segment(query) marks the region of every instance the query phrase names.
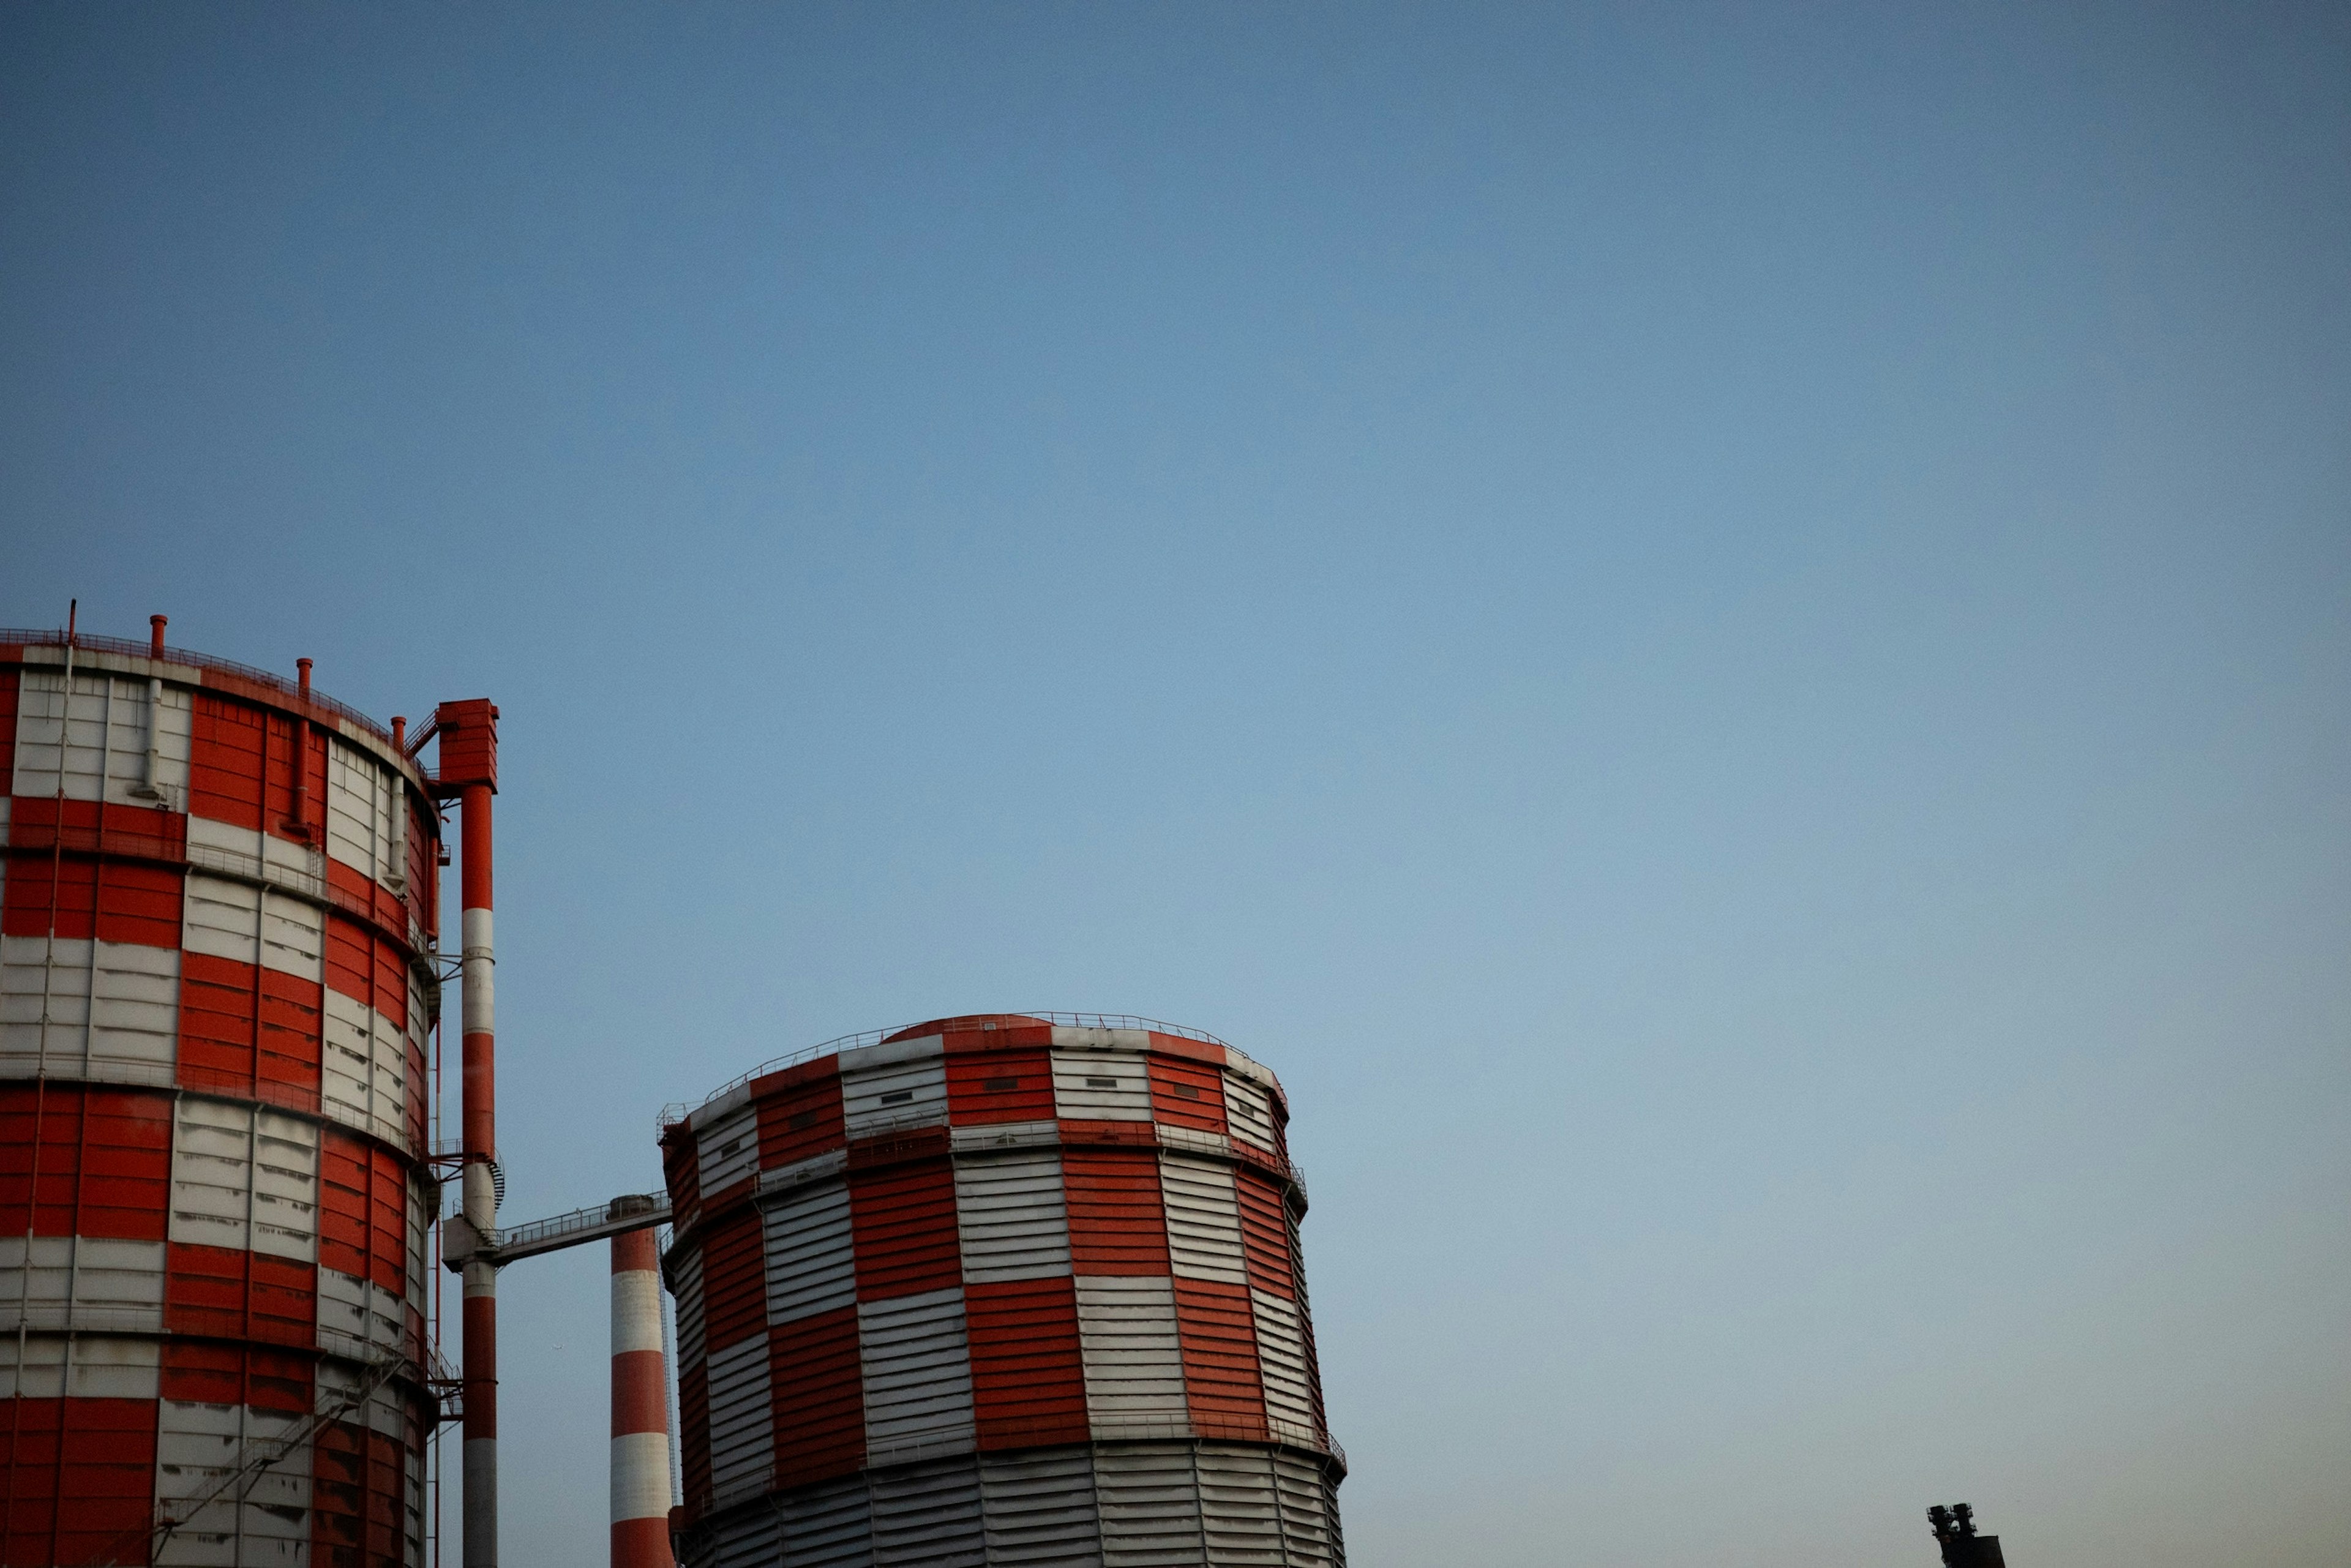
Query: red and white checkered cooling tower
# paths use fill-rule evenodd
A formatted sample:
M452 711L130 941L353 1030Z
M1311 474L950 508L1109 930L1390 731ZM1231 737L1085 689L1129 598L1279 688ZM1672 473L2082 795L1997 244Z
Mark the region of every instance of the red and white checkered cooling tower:
M162 647L160 623L152 643L0 632L0 1563L418 1564L423 1556L423 1455L437 1407L423 1370L427 1294L426 1063L439 829L427 782L388 734L301 685Z
M1297 1236L1306 1195L1284 1148L1285 1100L1271 1072L1220 1041L1146 1020L1022 1014L961 1017L820 1048L812 1060L767 1068L666 1125L662 1140L676 1230L664 1266L676 1302L684 1499L676 1523L688 1568L819 1564L1343 1564L1335 1492L1344 1463L1325 1426Z

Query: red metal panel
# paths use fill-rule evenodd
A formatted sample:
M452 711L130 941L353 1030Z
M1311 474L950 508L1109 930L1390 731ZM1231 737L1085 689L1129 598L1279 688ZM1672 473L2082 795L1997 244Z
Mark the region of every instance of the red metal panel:
M1228 1060L1228 1048L1154 1030L1148 1034L1149 1051L1155 1055L1170 1056L1207 1065L1220 1071Z
M0 1235L79 1236L144 1240L163 1240L169 1201L172 1104L170 1095L37 1082L0 1085Z
M697 1140L690 1126L682 1121L664 1130L661 1145L666 1190L670 1194L673 1214L681 1231L690 1228L692 1212L698 1205L700 1197L697 1161Z
M312 1451L312 1563L334 1568L392 1568L405 1563L404 1456L400 1439L350 1422L330 1422L320 1428Z
M192 813L247 829L261 827L261 780L263 748L267 735L263 710L209 691L193 692L189 801Z
M1050 1022L1028 1019L1023 1015L984 1015L978 1018L941 1021L961 1027L939 1029L932 1025L920 1026L893 1038L912 1038L926 1032L939 1032L944 1051L950 1054L1050 1048L1054 1031Z
M164 1324L169 1333L308 1346L316 1342L316 1272L313 1265L261 1253L175 1241L168 1244Z
M960 1280L960 1254L953 1172L946 1160L853 1173L850 1183L858 1300L863 1302L955 1286Z
M766 1304L761 1217L756 1209L746 1207L705 1232L700 1244L704 1266L705 1336L708 1350L715 1353L765 1330Z
M31 1564L149 1562L147 1532L154 1492L157 1405L147 1399L21 1397L7 1402L7 1419L0 1424L0 1562Z
M1061 1156L1073 1272L1079 1275L1168 1275L1170 1269L1156 1152L1066 1148Z
M1235 1168L1235 1186L1240 1211L1249 1286L1288 1299L1297 1299L1291 1255L1291 1237L1281 1189L1270 1179L1244 1166Z
M314 1359L309 1355L252 1346L166 1340L162 1346L160 1392L163 1399L248 1406L303 1415L314 1408Z
M320 1079L322 987L316 981L303 979L264 966L258 969L260 1022L258 1072L262 1082L294 1086L308 1091L309 1106L315 1110Z
M408 920L429 936L437 934L439 911L437 819L427 801L412 798L407 849Z
M946 1064L951 1122L958 1126L1054 1120L1055 1105L1050 1051L1043 1049L991 1049L948 1055ZM995 1031L985 1038L994 1040L998 1034L1031 1031Z
M182 952L179 1060L182 1082L214 1087L223 1082L251 1084L258 1040L256 966L192 951Z
M324 983L348 997L373 1006L375 971L372 932L360 923L329 912L325 919Z
M1222 1095L1223 1075L1219 1068L1155 1053L1147 1058L1154 1120L1157 1122L1220 1134L1227 1132Z
M1089 1435L1084 1377L1072 1280L1067 1278L972 1284L964 1291L978 1448L984 1451L1087 1440Z
M168 867L119 862L18 855L10 859L4 905L0 905L0 931L10 936L89 939L165 948L180 946L182 873Z
M775 1459L778 1486L789 1487L850 1473L864 1461L864 1411L856 1308L845 1307L770 1329L770 1376L776 1418ZM706 1487L707 1442L704 1460Z
M13 770L13 750L16 727L20 674L18 664L13 659L0 665L0 792L12 789ZM21 650L10 650L16 659L21 657Z
M1173 1282L1189 1413L1197 1435L1245 1441L1265 1440L1267 1434L1265 1409L1258 1366L1251 1303L1247 1286L1179 1279Z
M18 797L12 800L10 839L18 848L53 849L62 837L64 850L176 862L185 859L186 817L161 809L50 797Z
M841 1090L835 1059L807 1065L831 1070L810 1075L799 1069L754 1082L749 1087L757 1103L756 1114L760 1149L758 1164L762 1169L777 1168L840 1145L844 1139Z
M436 712L439 726L438 779L444 789L465 785L486 784L495 790L497 780L497 707L485 698L441 703Z
M698 1516L711 1488L712 1475L706 1365L699 1363L680 1371L678 1381L682 1491L689 1516Z

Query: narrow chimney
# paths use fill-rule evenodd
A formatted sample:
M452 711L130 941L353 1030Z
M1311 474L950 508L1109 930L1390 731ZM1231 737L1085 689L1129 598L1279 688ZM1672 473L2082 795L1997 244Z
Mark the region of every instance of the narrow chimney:
M168 617L161 614L154 614L150 616L151 629L151 656L162 660L165 652L165 630Z
M298 687L301 696L308 697L311 691L311 676L313 663L311 659L305 657L297 659L298 677Z
M405 739L406 721L403 716L393 716L391 721L392 741L396 750L405 753Z

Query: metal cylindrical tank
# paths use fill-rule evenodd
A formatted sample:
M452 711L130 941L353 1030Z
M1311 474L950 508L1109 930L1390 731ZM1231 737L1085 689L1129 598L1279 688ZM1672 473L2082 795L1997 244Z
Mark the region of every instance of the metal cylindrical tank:
M384 730L299 682L163 647L160 617L152 642L0 632L0 1563L420 1564L423 1557L425 1439L440 1414L426 1369L427 1235L434 1198L425 1137L439 828L427 780Z
M1325 1425L1298 1238L1305 1189L1285 1150L1286 1101L1271 1071L1213 1038L1143 1019L1022 1013L960 1017L837 1042L758 1070L692 1111L665 1115L662 1140L675 1228L664 1269L676 1304L684 1503L676 1521L687 1568L807 1563L1343 1564L1335 1491L1345 1464Z

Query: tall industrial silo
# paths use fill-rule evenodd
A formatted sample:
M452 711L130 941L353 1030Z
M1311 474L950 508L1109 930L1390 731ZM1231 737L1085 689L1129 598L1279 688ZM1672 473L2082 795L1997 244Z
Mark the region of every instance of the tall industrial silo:
M1286 1102L1271 1071L1213 1038L1146 1020L1023 1013L961 1017L841 1041L758 1070L692 1111L665 1116L663 1142L675 1232L664 1263L676 1305L684 1501L675 1522L690 1568L835 1564L1343 1564L1335 1490L1345 1467L1324 1420L1298 1234L1306 1192L1285 1151Z
M298 682L165 647L160 616L150 643L5 632L0 638L0 1563L420 1564L425 1552L425 1438L439 1416L425 1350L431 1180L425 1126L439 834L432 782L388 732Z

